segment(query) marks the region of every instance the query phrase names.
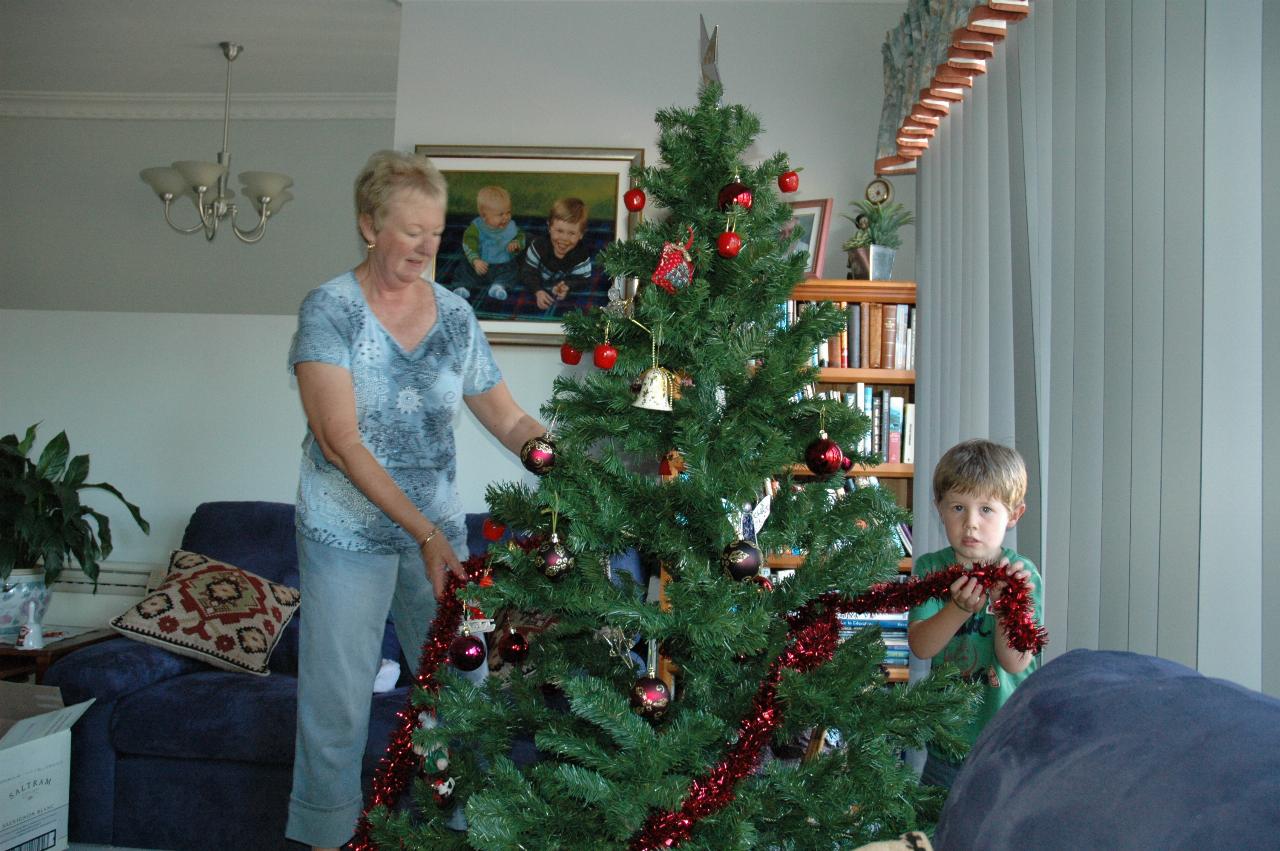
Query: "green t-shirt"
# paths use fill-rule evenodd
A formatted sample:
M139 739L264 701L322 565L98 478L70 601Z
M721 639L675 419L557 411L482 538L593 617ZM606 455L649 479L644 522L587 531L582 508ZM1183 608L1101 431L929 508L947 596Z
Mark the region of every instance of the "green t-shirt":
M1037 669L1039 660L1036 656L1022 673L1013 674L1001 668L995 654L996 616L983 609L971 616L932 661L935 667L947 662L957 667L966 681L982 684L982 698L974 718L961 735L971 746L987 722L1006 701L1018 685ZM949 547L916 558L912 575L920 577L942 570L959 561L953 549ZM1011 565L1020 561L1031 574L1032 593L1036 623L1043 623L1042 580L1034 564L1011 549L1002 547L1002 555ZM923 621L938 613L946 604L945 600L936 598L910 609L909 622Z

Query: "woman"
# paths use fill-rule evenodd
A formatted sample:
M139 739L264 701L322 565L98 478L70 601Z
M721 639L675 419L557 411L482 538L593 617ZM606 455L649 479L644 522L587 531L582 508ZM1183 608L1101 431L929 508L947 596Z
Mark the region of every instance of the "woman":
M356 180L357 226L368 252L360 265L310 292L303 302L290 356L309 428L304 442L297 507L297 538L305 614L301 619L297 743L287 836L318 849L339 847L352 835L362 808L360 769L386 614L391 610L402 647L411 655L420 650L450 570L462 577L467 535L456 484L453 418L463 400L482 425L513 453L546 430L516 404L502 378L471 309L462 298L421 277L438 250L445 222L446 182L427 158L384 150L373 155Z

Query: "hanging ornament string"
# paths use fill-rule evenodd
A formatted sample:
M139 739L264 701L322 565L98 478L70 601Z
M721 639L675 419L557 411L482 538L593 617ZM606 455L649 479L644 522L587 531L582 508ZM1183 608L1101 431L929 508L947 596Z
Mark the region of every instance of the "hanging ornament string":
M371 781L370 805L362 811L355 836L347 847L354 851L377 851L378 846L373 840L369 813L375 807L384 806L392 810L421 767L422 758L413 750L412 734L419 726L419 709L414 706L411 693L404 709L397 713L398 722ZM414 682L433 694L441 688L436 674L449 657L449 648L462 622L464 605L456 593L465 583L451 572L446 572L446 593L438 600L437 610L421 652L420 666ZM485 557L473 556L462 563L471 581L480 580L487 570Z
M652 814L631 842L630 851L654 851L674 847L689 838L697 821L724 808L734 800L736 783L754 771L766 744L784 719L776 691L786 668L806 673L831 659L839 642L838 612L902 612L935 598L949 599L951 584L963 574L976 578L985 592L998 582L1009 582L1001 597L990 605L1014 650L1038 653L1048 641L1047 631L1035 622L1029 582L1013 582L996 563L968 568L957 564L923 577L914 577L906 582L879 583L853 599L831 592L810 602L789 618L788 648L774 661L756 693L751 709L738 728L738 736L724 758L705 775L690 782L689 794L679 809Z

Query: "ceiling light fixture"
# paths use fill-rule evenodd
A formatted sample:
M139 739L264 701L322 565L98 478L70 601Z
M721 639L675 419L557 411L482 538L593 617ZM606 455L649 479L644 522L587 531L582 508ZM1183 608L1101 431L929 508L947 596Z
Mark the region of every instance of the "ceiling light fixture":
M217 162L187 160L174 162L171 167L145 168L140 174L164 203L164 220L176 231L186 234L203 232L207 240L213 241L220 223L225 219L237 238L245 243L255 243L263 237L268 219L293 197L287 190L294 182L286 174L249 170L238 175L242 185L241 193L250 200L258 215L258 223L250 229L242 230L235 223L237 207L227 185L230 162L229 138L231 78L231 64L243 50L242 45L221 41L220 46L227 62L223 139ZM189 228L178 227L170 217L172 201L183 196L191 198L201 220Z

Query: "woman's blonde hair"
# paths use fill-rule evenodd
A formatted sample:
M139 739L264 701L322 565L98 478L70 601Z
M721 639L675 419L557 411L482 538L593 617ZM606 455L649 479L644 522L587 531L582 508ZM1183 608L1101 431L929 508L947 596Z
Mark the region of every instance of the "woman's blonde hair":
M375 232L381 229L387 205L394 194L403 191L417 191L444 207L447 203L447 181L427 156L382 149L371 156L355 180L355 202L358 231L360 216L369 215Z
M954 491L965 494L988 495L998 498L1011 512L1024 503L1027 489L1027 473L1023 458L1015 449L983 439L972 439L955 445L940 458L935 468L932 485L935 504L939 503L947 492Z

